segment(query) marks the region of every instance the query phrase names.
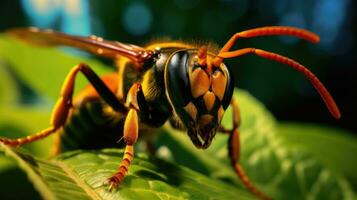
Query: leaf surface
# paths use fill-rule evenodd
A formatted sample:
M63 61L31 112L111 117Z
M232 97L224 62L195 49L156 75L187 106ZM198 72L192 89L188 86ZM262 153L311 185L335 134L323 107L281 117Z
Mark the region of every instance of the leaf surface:
M106 149L99 151L77 151L65 153L57 158L50 160L39 159L25 154L15 152L7 147L2 145L2 149L9 157L13 158L26 173L31 181L44 199L159 199L231 199L253 199L253 197L244 190L240 190L218 180L208 178L203 175L186 168L157 159L149 158L143 154L138 156L134 161L127 176L124 180L119 189L113 192L108 191L108 187L103 184L106 179L115 172L123 154L122 150L114 149Z

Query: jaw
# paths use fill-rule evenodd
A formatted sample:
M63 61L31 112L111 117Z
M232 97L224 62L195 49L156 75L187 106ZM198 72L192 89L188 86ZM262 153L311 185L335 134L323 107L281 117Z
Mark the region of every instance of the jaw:
M199 128L193 127L195 128L188 128L188 134L191 140L196 147L200 149L207 149L210 145L214 136L215 136L216 132L216 127L208 129L206 128Z

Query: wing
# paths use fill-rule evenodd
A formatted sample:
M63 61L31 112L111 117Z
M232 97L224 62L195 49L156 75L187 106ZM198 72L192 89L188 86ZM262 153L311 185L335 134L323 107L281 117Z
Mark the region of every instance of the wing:
M100 37L94 36L85 37L68 35L60 32L56 32L51 30L42 30L35 28L16 28L14 29L10 29L7 33L23 40L32 44L47 46L68 46L73 47L104 57L115 59L120 56L127 57L135 62L140 64L153 57L153 52L138 46L127 44L122 43L114 41L108 41L104 40Z

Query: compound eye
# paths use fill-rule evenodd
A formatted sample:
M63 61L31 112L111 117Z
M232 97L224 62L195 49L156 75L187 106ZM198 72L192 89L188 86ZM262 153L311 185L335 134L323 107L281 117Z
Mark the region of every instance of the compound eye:
M228 107L232 98L233 93L234 89L234 79L232 75L231 71L229 67L225 65L224 64L222 68L221 66L222 71L223 71L226 82L226 86L223 93L223 97L221 100L224 111ZM218 81L217 83L224 81L220 74L216 79ZM223 92L220 91L216 91L220 94ZM216 95L218 96L217 93Z
M166 77L167 89L169 96L172 103L176 108L184 107L190 100L190 88L187 70L188 70L188 63L189 53L186 51L180 51L172 55L166 66Z

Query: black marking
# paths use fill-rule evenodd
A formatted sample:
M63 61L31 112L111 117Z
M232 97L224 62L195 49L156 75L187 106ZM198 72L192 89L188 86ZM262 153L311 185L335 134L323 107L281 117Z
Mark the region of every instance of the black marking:
M192 100L193 103L196 107L198 112L197 115L198 116L205 114L209 113L208 112L208 111L205 104L203 96L205 95L202 95Z
M85 140L86 135L83 135L83 129L78 122L80 122L77 120L81 117L77 116L73 116L70 120L70 121L66 127L65 126L65 130L68 134L66 135L68 136L73 140L77 142L75 143L82 144L83 140L84 142Z
M91 103L89 102L85 104L85 106L87 110L90 117L95 124L95 125L100 126L104 125L108 122L107 121L103 115L103 108L101 104L98 104L98 102L94 103Z
M224 74L226 75L226 79L227 81L224 95L221 104L222 102L223 109L226 110L229 105L231 101L234 89L234 79L230 69L226 64L225 70L226 68L226 72L222 74Z
M212 75L217 71L221 72L225 77L226 75L222 69L218 67L214 67L213 70Z
M80 106L78 110L79 110L80 115L79 119L83 125L83 127L86 127L82 130L84 131L88 131L88 132L94 129L95 127L95 123L90 116L88 109L87 110L85 106Z
M140 119L144 121L149 121L150 116L149 113L149 109L148 104L146 100L141 87L140 87L138 92L137 93L137 102L139 107L140 113L139 111Z
M92 101L83 102L77 107L75 107L67 123L64 127L61 134L61 151L64 151L78 149L98 149L106 147L121 147L125 145L123 143L119 144L115 142L122 137L122 128L124 123L123 120L115 123L112 118L108 117L103 108L108 105L101 101ZM86 127L83 126L85 123Z
M79 146L76 140L71 136L73 135L70 129L64 128L63 131L67 134L62 134L61 137L61 150L63 151L67 150L78 149L79 147Z

